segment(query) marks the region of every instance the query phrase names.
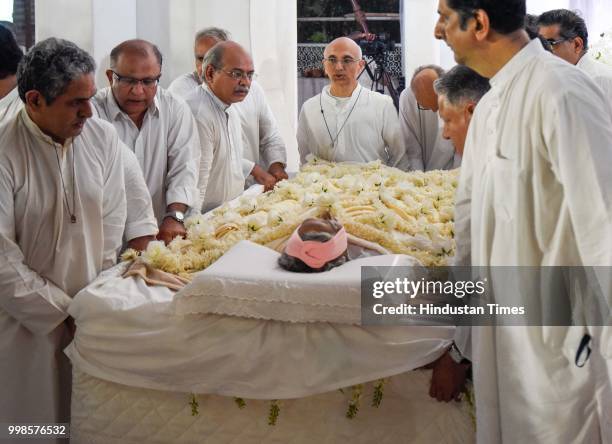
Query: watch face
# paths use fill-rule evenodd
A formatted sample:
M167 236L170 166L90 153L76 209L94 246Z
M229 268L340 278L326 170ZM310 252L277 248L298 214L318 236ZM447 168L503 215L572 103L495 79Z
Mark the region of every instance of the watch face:
M184 219L184 213L179 211L176 211L175 214L175 218L181 221L185 220Z

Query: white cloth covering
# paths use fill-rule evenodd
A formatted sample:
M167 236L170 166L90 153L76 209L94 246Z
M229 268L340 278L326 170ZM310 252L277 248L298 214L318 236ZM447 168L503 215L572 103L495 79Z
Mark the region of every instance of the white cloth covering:
M611 221L612 157L612 119L599 89L582 71L545 52L537 38L521 50L490 80L491 89L480 101L469 128L457 196L456 236L459 248L471 244L471 264L476 265L554 266L559 265L611 265L612 225ZM474 327L472 333L478 442L602 442L605 409L594 400L594 393L605 393L610 400L610 376L602 377L605 358L600 351L601 336L593 331L593 352L589 364L582 368L575 367L574 360L583 331L582 327ZM495 295L501 302L505 295L528 294L521 281L504 286L492 280ZM562 294L549 295L542 292L539 299L554 298L564 303Z
M282 139L275 119L265 97L265 93L257 81L252 81L249 93L243 101L231 105L240 116L244 147L244 157L258 164L266 171L272 163L278 162L286 166L286 147ZM173 81L168 89L172 93L186 99L200 84L194 71L180 76Z
M438 113L430 110L418 110L417 102L414 94L410 88L406 88L400 95L399 108L399 118L402 141L412 170L428 171L439 169L453 169L459 167L461 162L460 156L456 154L452 142L443 138L443 124L440 120Z
M162 390L215 394L256 399L281 399L301 397L321 393L417 368L436 359L444 352L454 331L452 327L362 327L344 324L320 323L293 323L228 316L209 315L175 316L172 303L174 293L165 287L149 287L139 278L120 278L123 268L121 264L104 273L92 284L77 295L68 311L77 321L77 335L67 351L75 367L93 376L126 385Z
M305 102L299 116L297 136L301 163L305 163L307 155L311 154L329 161L340 162L344 161L367 162L380 160L387 165L408 171L410 165L401 141L397 112L390 97L366 89L358 85L349 98L336 98L329 93L330 86L326 86L321 93ZM331 141L337 138L333 147Z
M117 131L121 140L134 152L142 170L152 201L154 214L158 222L161 223L168 204L175 203L182 203L190 207L197 205L198 194L197 187L200 157L199 142L192 115L184 102L159 87L153 103L146 113L140 130L129 117L119 107L109 86L99 91L92 101L98 115L112 124Z
M576 66L586 72L589 76L600 88L604 94L604 97L609 106L612 108L612 67L603 63L593 59L591 55L588 53L581 57Z
M240 195L244 189L245 179L251 172L255 163L243 157L244 150L240 119L233 105L227 105L217 98L205 83L198 88L194 89L186 100L194 115L201 145L201 157L199 179L200 208L204 213Z
M87 120L80 135L60 145L41 132L28 115L23 108L16 117L4 123L0 129L0 194L2 198L0 209L0 340L0 379L3 383L0 405L0 422L66 422L70 388L67 364L60 352L66 332L62 322L67 316L67 309L72 297L96 277L100 271L113 265L116 260L116 252L120 246L126 215L122 158L117 134L109 124L94 118ZM64 196L64 189L76 219L76 223L71 223ZM73 188L72 173L73 158L76 182ZM61 173L58 163L56 155L60 157ZM60 173L66 185L63 190ZM73 189L76 195L72 207Z
M198 313L237 316L248 318L269 319L291 322L326 322L352 324L361 324L361 266L420 266L416 259L402 255L384 255L355 259L326 272L317 273L316 280L312 279L312 274L286 271L278 265L279 253L269 248L247 241L240 241L211 266L197 274L189 285L175 294L175 313L181 315Z
M8 120L17 114L22 107L23 103L20 98L18 93L18 89L19 88L15 87L5 96L0 100L0 123L4 122Z

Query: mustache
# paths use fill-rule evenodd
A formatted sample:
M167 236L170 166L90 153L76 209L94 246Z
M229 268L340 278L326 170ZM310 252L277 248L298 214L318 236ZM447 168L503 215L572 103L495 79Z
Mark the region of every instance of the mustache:
M245 86L237 86L234 90L234 92L241 93L248 93L250 89L249 87Z

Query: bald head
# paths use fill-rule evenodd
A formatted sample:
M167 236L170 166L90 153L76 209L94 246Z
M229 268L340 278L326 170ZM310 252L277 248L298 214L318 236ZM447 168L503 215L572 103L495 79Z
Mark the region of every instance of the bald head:
M335 39L327 45L324 51L324 57L328 59L329 54L341 52L351 55L353 59L357 60L362 58L362 51L359 45L353 40L347 37L340 37Z
M252 59L250 55L244 48L234 41L224 41L218 43L206 53L203 62L203 71L205 80L213 93L222 101L227 104L235 103L244 100L249 92L251 81L249 78L254 74L254 69Z
M325 71L331 81L330 90L331 94L338 97L346 97L350 96L357 86L357 79L363 68L365 63L362 58L361 48L352 39L345 37L339 37L328 44L324 51L324 65Z
M110 62L111 68L115 68L118 62L119 57L123 55L131 57L148 58L153 56L161 69L162 63L162 55L157 46L145 40L137 39L131 39L123 42L113 48L110 54Z
M411 89L415 96L418 104L422 107L437 112L438 110L438 98L434 88L434 83L444 72L441 68L431 65L432 66L422 67L416 70L411 82Z

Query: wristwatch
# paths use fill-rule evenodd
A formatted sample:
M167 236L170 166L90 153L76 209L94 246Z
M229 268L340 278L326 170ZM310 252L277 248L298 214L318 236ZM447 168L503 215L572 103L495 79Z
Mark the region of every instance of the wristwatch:
M173 219L182 224L184 224L184 222L185 216L183 212L179 211L169 211L164 215L164 219L168 217L172 218Z
M453 360L457 364L469 362L461 353L453 340L453 342L448 351L448 352L450 356Z

